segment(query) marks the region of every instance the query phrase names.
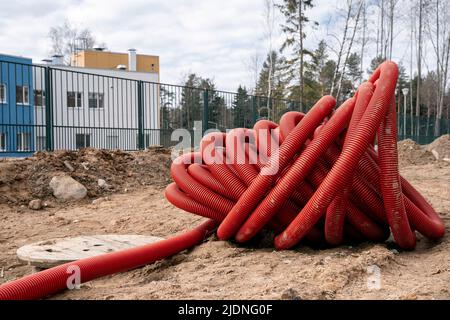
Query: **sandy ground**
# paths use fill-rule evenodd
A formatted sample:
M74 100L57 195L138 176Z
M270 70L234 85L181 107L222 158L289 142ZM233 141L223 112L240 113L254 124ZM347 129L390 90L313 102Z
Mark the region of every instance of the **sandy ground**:
M312 299L450 299L450 242L448 234L450 226L450 165L434 164L404 167L401 173L414 184L441 214L447 226L447 235L440 243L432 243L419 236L417 249L412 252L402 252L391 242L380 244L366 243L355 247L347 246L332 249L320 250L302 246L290 251L277 252L272 249L270 240L265 239L245 247L229 242L218 241L213 237L201 245L171 258L139 269L86 283L80 290L67 291L54 297L54 299ZM161 187L143 186L140 190L111 195L102 202L94 205L88 201L64 207L49 207L41 211L33 211L23 207L17 207L0 204L0 284L33 272L32 267L20 264L16 258L15 252L19 246L46 239L70 236L113 233L122 234L140 234L167 237L198 224L203 219L184 212L172 206L164 199ZM375 266L380 267L380 287L369 289L367 283L374 276L367 271Z

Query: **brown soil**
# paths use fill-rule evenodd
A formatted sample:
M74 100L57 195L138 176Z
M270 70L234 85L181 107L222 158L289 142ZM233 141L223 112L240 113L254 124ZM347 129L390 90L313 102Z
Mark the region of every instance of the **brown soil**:
M436 159L432 153L432 152L427 150L426 147L422 146L411 139L407 139L402 141L398 142L398 149L399 165L402 166L415 165L419 165L436 162Z
M448 159L450 160L450 134L448 134L440 137L430 144L426 146L426 150L430 152L436 152L439 160Z
M288 251L277 252L271 247L270 234L260 240L244 247L231 242L218 241L213 237L201 245L160 262L139 269L86 283L80 290L62 292L54 299L238 299L242 298L283 299L361 299L371 298L392 299L450 299L450 241L448 235L441 242L433 243L418 235L418 248L411 252L402 252L391 241L381 244L366 243L356 246L343 246L333 249L319 250L304 246ZM168 182L169 152L151 151L131 154L84 150L78 158L72 153L42 154L26 160L0 162L1 191L16 199L16 203L26 203L25 197L50 197L46 186L53 173L64 171L88 186L90 197L102 196L96 204L86 201L47 207L39 212L0 199L0 284L33 272L32 268L18 262L15 253L20 246L39 241L61 237L98 234L138 234L168 237L200 223L203 219L173 207L164 199L162 186ZM443 162L434 161L428 164L403 167L402 174L416 186L442 216L449 232L450 224L450 167ZM369 290L367 268L376 265L381 269L381 289ZM104 198L105 191L96 190L98 177L104 178L112 187L106 193L119 192ZM68 159L75 169L72 173L62 163ZM89 171L83 168L82 162L88 162ZM131 188L125 193L124 188Z
M34 156L20 160L8 159L0 159L0 202L5 202L14 205L25 205L34 198L45 200L51 205L58 205L52 196L49 186L49 182L53 176L63 173L67 174L84 185L88 190L88 198L95 198L116 192L130 191L146 185L161 186L167 185L170 180L169 170L170 162L170 149L152 148L145 151L129 153L118 151L108 151L89 148L78 151L59 151L51 153L43 152L38 152ZM108 187L100 187L98 183L99 178L106 181Z

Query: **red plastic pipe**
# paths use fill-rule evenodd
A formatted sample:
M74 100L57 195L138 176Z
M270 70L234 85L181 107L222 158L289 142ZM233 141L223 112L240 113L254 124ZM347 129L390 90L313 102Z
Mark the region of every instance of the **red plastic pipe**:
M208 220L197 227L172 238L146 245L121 251L84 259L62 265L36 273L0 286L0 300L27 300L44 298L59 292L68 288L68 281L74 271L79 271L80 283L87 282L97 278L137 268L168 257L201 243L219 224L213 220Z
M386 241L390 230L400 248L411 249L415 246L415 229L432 240L440 239L445 234L445 225L431 206L410 183L399 175L396 142L397 136L394 91L398 75L397 65L389 61L381 64L367 82L360 87L355 95L334 112L335 99L329 96L323 97L306 115L298 112L288 112L281 118L280 125L266 120L258 121L252 129L235 129L228 133L212 133L202 138L200 151L183 155L173 162L170 171L175 182L166 187L165 195L168 201L186 211L212 219L187 233L150 245L82 260L44 271L0 286L0 299L26 299L41 298L64 289L68 277L67 268L73 266L80 267L82 282L113 273L131 269L169 256L198 243L217 226L219 239L228 239L235 236L238 241L248 241L264 228L270 228L277 233L274 243L277 249L289 249L305 238L312 242L338 245L344 240L361 241ZM372 146L377 134L378 152Z

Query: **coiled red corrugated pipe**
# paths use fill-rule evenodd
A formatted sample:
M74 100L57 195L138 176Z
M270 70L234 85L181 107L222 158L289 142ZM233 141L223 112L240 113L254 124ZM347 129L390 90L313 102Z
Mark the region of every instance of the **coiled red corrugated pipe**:
M360 87L354 96L333 112L335 101L331 96L322 97L306 115L298 112L288 112L282 118L279 126L274 122L263 120L256 123L253 129L235 129L228 133L211 133L202 139L200 152L189 153L181 156L172 163L171 172L174 182L166 188L165 195L168 201L186 211L212 219L195 229L176 237L146 246L83 260L50 269L0 286L0 299L26 299L41 298L66 288L67 268L73 265L80 267L82 283L106 275L134 268L166 257L197 244L218 225L218 238L225 240L234 236L238 242L248 241L263 228L273 229L277 235L274 241L276 249L289 249L305 238L314 243L337 245L346 240L362 240L383 241L390 235L386 231L389 227L400 248L411 249L415 247L415 230L434 240L444 237L445 229L443 222L427 201L398 172L396 141L397 137L394 92L398 75L397 65L388 61L380 65L369 80ZM372 147L377 134L378 154Z

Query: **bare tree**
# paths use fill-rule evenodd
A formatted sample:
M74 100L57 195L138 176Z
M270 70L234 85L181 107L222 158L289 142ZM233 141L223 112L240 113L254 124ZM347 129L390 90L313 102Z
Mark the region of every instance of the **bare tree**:
M338 83L338 87L336 97L338 101L340 96L341 91L342 83L344 77L349 56L352 50L354 40L356 32L357 31L361 13L364 1L360 0L354 24L352 36L351 36L349 45L348 46L346 55L342 69L340 73L340 78Z
M393 49L394 31L395 13L395 9L398 2L398 0L388 0L390 1L389 14L389 19L390 17L389 24L389 53L388 57L391 61L392 57Z
M341 62L344 51L344 47L346 43L349 26L351 17L352 9L352 0L348 0L347 3L347 10L345 24L342 40L340 43L340 47L339 52L337 57L337 61L335 71L333 75L333 77L330 91L330 95L333 95L334 93L336 81L339 73Z
M361 58L360 67L360 75L361 73L360 83L362 83L362 79L364 64L364 60L365 48L368 42L368 39L366 35L367 29L367 8L366 1L361 1L363 2L362 13L363 17L362 22L362 34L361 47L360 60Z
M80 30L74 27L67 19L62 25L51 27L48 35L51 41L51 45L50 54L52 55L56 54L64 56L64 60L66 64L70 64L70 60L72 55L78 50L84 50L93 48L96 42L94 37L90 29L85 28Z
M298 21L299 29L299 33L300 55L300 73L299 77L300 81L300 110L303 110L304 88L304 46L303 39L304 41L303 30L303 14L302 10L303 4L303 0L299 0L298 11L299 9Z
M444 104L444 99L447 91L449 58L450 52L450 27L448 6L444 1L444 5L440 0L434 0L432 7L432 17L428 23L429 38L435 53L436 61L436 74L437 78L436 99L436 112L435 135L440 135L440 125L443 114Z
M416 101L416 117L420 117L420 88L422 72L421 73L422 65L422 43L423 21L423 0L419 0L419 17L418 34L417 57L417 74Z
M382 57L384 58L386 57L385 42L384 37L385 33L384 29L385 25L384 19L385 13L385 0L381 0L381 17L380 36L380 48Z
M411 17L410 42L410 73L409 90L411 117L413 113L413 80L413 52L414 42L415 20L415 16L414 7L415 6L411 5L411 14L410 19ZM402 125L406 126L406 119L404 119L404 124ZM406 129L405 128L404 133L406 133ZM406 110L404 112L406 115Z
M254 95L256 93L256 89L258 84L259 74L261 67L261 57L258 51L255 50L255 52L249 56L249 58L244 61L244 65L245 67L248 71L252 82L252 86L251 91Z
M265 36L268 44L269 60L268 58L269 66L269 70L267 78L268 86L268 90L267 94L268 96L266 109L271 110L272 86L272 80L274 72L273 71L274 64L272 50L273 52L273 38L275 27L275 6L273 0L264 0L264 14Z

